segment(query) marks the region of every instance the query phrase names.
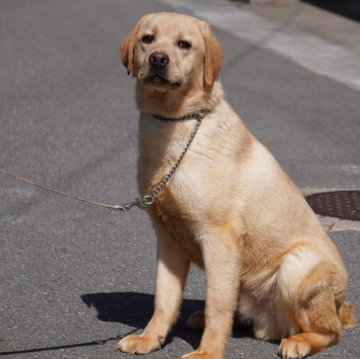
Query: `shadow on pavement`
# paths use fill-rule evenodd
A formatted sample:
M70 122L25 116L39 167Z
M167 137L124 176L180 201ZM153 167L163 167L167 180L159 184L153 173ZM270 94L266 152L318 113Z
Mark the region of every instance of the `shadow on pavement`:
M153 308L154 296L149 294L130 292L117 292L113 293L103 293L87 294L80 297L88 307L94 307L98 313L98 319L102 321L113 322L118 322L139 329L144 329L151 317L153 312ZM204 309L204 302L199 300L187 300L185 299L182 306L181 315L177 323L174 327L166 341L165 345L171 342L173 337L178 337L186 341L194 348L199 344L200 338L200 334L185 329L185 322L187 318L193 311Z
M359 0L304 0L303 1L324 9L331 12L337 13L337 14L348 18L356 21L360 21L360 4Z
M113 293L103 293L87 294L80 297L88 307L94 307L98 313L98 319L103 321L116 322L122 323L139 329L143 329L152 316L154 296L149 294L130 292L117 292ZM181 315L166 341L165 345L169 344L174 337L180 338L188 343L195 349L199 345L201 337L201 333L188 330L185 325L186 319L195 311L204 310L204 301L200 300L194 300L184 299L181 310ZM235 337L246 337L250 336L249 330L245 328L235 328L233 335Z
M115 336L103 339L96 339L91 341L85 342L61 345L57 345L27 349L0 352L0 356L22 355L26 358L26 354L69 349L92 346L103 345L109 342L116 341L127 335L134 334L145 327L152 315L154 298L153 295L141 293L129 292L116 292L114 293L99 293L82 295L80 299L89 307L94 307L98 313L98 319L102 321L123 323L134 328L130 330L125 334ZM204 301L200 300L193 300L185 299L182 304L181 315L179 319L167 339L165 345L169 344L174 337L178 337L190 344L194 349L198 347L201 337L201 333L187 330L185 324L187 318L195 311L204 309ZM249 328L234 328L233 337L239 338L251 336Z

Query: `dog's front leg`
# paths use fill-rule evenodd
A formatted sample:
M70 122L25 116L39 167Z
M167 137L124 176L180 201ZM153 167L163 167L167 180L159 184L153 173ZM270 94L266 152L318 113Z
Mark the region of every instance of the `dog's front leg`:
M179 309L181 303L183 291L189 267L189 261L178 254L170 242L171 240L161 225L156 225L157 235L158 238L157 243L157 270L154 314L152 318L141 335L131 335L124 338L115 345L115 350L120 351L139 354L146 354L159 348L164 341L171 327L178 317Z
M226 343L231 332L237 300L240 281L240 250L238 241L233 238L225 238L224 232L215 238L213 237L202 240L202 248L207 279L207 285L205 315L205 326L201 342L197 350L189 354L183 356L182 359L222 359L224 355Z

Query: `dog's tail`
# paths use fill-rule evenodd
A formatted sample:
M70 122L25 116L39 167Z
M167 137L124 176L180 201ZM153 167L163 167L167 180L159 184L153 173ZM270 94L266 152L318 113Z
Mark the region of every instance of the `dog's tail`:
M343 328L346 329L355 327L358 323L357 322L356 316L354 308L351 303L345 302L341 305L338 315Z

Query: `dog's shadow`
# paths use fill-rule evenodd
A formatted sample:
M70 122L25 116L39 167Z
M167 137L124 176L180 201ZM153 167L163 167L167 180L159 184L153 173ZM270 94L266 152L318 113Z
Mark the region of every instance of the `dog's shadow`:
M117 322L122 323L134 328L143 329L152 316L153 308L154 296L149 294L130 292L116 292L112 293L98 293L82 295L80 299L89 307L94 307L97 311L99 320L109 322ZM200 300L196 300L184 299L181 310L181 314L178 320L167 339L165 345L171 342L172 338L176 337L180 338L188 343L194 348L198 347L201 337L201 333L192 331L186 328L186 319L195 311L204 309L204 301ZM232 336L239 337L249 336L248 328L243 329L235 328Z

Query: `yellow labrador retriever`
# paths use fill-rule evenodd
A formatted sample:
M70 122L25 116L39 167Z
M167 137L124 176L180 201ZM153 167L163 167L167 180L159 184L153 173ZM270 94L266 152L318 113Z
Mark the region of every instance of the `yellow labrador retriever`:
M235 314L241 321L252 324L255 337L267 340L282 340L279 350L281 358L301 358L320 351L336 342L343 328L354 326L356 322L352 306L346 302L347 276L341 257L301 194L270 153L246 128L242 121L226 101L218 78L222 60L222 51L208 24L193 17L174 13L157 13L144 16L121 44L121 59L130 74L136 78L136 99L140 112L140 154L138 164L138 181L140 193L144 195L151 193L159 184L185 148L194 129L199 113L207 112L192 143L178 169L148 209L158 238L155 308L153 316L142 334L127 336L116 345L116 350L132 353L145 354L159 348L178 316L184 286L191 261L206 270L207 286L205 311L194 313L188 320L189 328L204 330L199 348L193 352L182 357L192 359L223 359L227 340L232 328ZM168 117L168 121L160 120L159 116Z

